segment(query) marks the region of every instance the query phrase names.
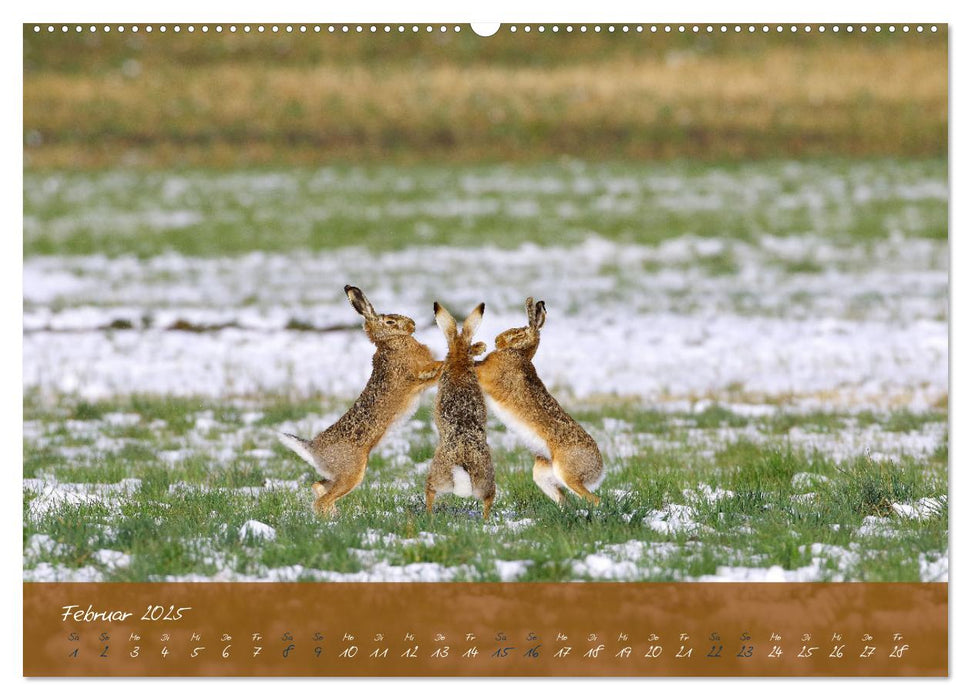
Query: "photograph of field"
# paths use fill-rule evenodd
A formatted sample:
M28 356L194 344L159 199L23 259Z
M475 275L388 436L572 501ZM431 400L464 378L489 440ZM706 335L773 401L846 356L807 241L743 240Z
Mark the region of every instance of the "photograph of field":
M27 581L946 581L948 577L948 107L946 31L817 32L652 32L649 25L503 29L488 39L456 27L287 28L146 27L50 31L24 26L23 580ZM365 478L328 519L312 512L314 471L277 440L279 430L310 438L342 416L367 383L374 350L343 290L347 283L364 289L377 311L414 318L417 338L441 360L447 347L431 311L436 300L462 317L481 301L487 306L477 337L492 350L498 333L526 324L525 298L544 300L547 314L534 366L551 393L597 442L606 468L597 506L571 496L560 508L532 482L533 453L491 413L487 423L498 494L486 521L476 500L442 495L432 516L425 512L424 484L438 438L432 418L436 389L371 453Z

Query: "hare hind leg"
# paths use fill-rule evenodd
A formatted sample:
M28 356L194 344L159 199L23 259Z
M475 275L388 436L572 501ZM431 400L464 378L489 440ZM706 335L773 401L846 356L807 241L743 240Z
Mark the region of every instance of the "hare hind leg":
M316 499L314 503L314 511L319 515L326 517L336 516L338 512L336 505L336 501L349 493L357 484L348 485L339 481L333 483L330 489L321 496Z
M496 493L496 488L493 467L490 460L487 464L484 477L481 481L485 481L485 488L481 490L483 506L483 520L488 519Z
M554 473L552 464L547 458L536 456L533 469L533 480L542 491L555 502L560 506L564 501L564 497L559 482Z
M590 491L584 482L583 477L578 474L573 470L564 469L561 463L555 461L552 470L558 482L562 484L575 494L595 505L599 504L600 498ZM577 463L573 462L572 466L576 467ZM593 484L595 488L597 484Z
M596 495L588 490L582 482L577 481L572 483L569 482L566 484L568 488L579 496L590 502L594 505L598 505L601 499Z
M451 468L447 466L450 460L444 457L439 450L436 450L427 473L425 489L426 511L430 516L433 511L433 505L438 492L450 493L453 478L451 472Z
M327 499L326 496L333 489L334 482L326 480L320 480L310 485L314 496L313 510L317 514L324 517L336 515L336 508L332 506L335 499Z
M483 499L483 520L488 519L491 509L491 508L495 495L494 493L484 498Z
M364 462L347 472L342 472L333 480L316 482L311 486L316 498L314 504L314 511L321 516L328 517L337 515L336 501L351 492L362 482L366 469L366 456Z
M338 516L338 511L335 504L337 497L332 490L315 499L313 506L314 512L318 515L325 518Z

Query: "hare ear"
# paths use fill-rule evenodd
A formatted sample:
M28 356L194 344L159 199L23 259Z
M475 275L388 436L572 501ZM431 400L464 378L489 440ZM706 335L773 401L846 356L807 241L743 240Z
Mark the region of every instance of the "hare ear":
M436 301L433 306L436 323L442 331L446 338L450 340L457 335L457 328L455 320L447 310Z
M351 304L356 311L366 319L371 319L376 317L377 315L373 307L362 291L358 288L349 285L345 285L344 290Z
M535 304L533 318L531 324L537 331L544 325L546 316L545 302L541 300Z
M525 306L529 326L532 327L534 323L535 315L535 310L533 302L533 297L530 296L526 299Z
M463 324L463 335L467 340L471 340L479 326L482 320L485 308L485 303L480 303L470 314L465 320Z

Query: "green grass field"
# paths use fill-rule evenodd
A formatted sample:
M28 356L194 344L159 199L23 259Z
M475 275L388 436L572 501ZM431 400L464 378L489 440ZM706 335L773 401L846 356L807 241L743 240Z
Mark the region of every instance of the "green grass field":
M233 171L179 170L81 172L47 171L25 174L25 255L135 255L145 257L170 252L196 256L234 255L251 252L324 251L354 245L377 251L440 245L470 247L484 244L509 248L528 240L538 245L581 243L591 234L622 243L654 244L688 235L745 243L766 236L819 235L840 242L881 240L890 229L908 237L947 239L947 209L939 204L946 191L946 160L935 158L902 160L885 158L704 164L688 161L668 163L588 163L580 161L521 165L381 165L242 169ZM714 276L735 270L732 259L714 257L707 261ZM786 261L795 273L801 261Z
M30 571L41 561L63 572L83 570L105 580L163 580L182 577L303 580L350 580L379 576L441 580L499 580L504 574L520 580L680 580L710 575L731 576L725 567L760 569L776 566L811 580L922 580L947 547L947 415L942 411L855 415L826 412L803 414L784 411L753 418L716 405L688 412L660 412L629 406L588 407L576 414L597 436L610 466L598 509L573 501L561 511L530 480L531 457L511 444L499 423L491 426L499 492L492 519L483 524L479 504L444 496L432 518L423 511L423 477L435 445L428 407L421 409L402 434L372 456L365 484L341 502L341 518L326 523L312 515L309 469L275 441L272 430L281 424L324 426L320 402L277 399L245 402L143 397L62 405L54 412L28 397L25 428L25 567ZM905 444L910 436L925 435L936 446L927 458L896 454L868 457L862 451L834 459L832 445L867 426L872 443ZM273 527L276 538L266 541L240 530L251 519ZM54 484L75 484L73 495L48 501L43 494ZM814 450L796 435L817 438L825 447ZM918 503L918 515L904 505Z

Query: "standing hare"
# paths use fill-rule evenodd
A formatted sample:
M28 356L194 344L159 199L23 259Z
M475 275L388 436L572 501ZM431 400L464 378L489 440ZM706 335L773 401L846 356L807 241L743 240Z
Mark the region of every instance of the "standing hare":
M322 478L312 485L315 512L327 516L336 514L335 502L360 484L365 474L369 453L376 446L392 424L406 419L417 409L420 393L434 383L443 364L435 360L429 349L414 338L415 324L411 318L395 314L378 314L360 289L347 285L344 290L352 306L364 319L364 330L377 349L372 359L372 373L362 393L353 405L338 421L309 441L286 433L279 433L279 440L313 466Z
M596 505L600 499L592 493L603 480L604 470L601 454L595 441L552 397L539 377L532 362L540 340L540 329L545 322L546 310L543 300L534 304L531 296L525 301L529 326L510 329L496 337L494 351L476 365L476 371L481 387L486 393L490 408L507 427L518 435L535 456L533 479L543 492L560 505L564 500L562 486Z
M476 377L473 357L485 351L484 343L472 343L472 338L481 321L485 306L481 304L473 310L458 331L455 319L436 301L434 307L436 322L448 341L448 352L440 375L435 417L440 439L428 471L425 494L427 511L431 514L436 494L453 493L462 497L473 497L483 500L483 519L487 518L495 495L494 469L486 437L486 410L484 398Z

